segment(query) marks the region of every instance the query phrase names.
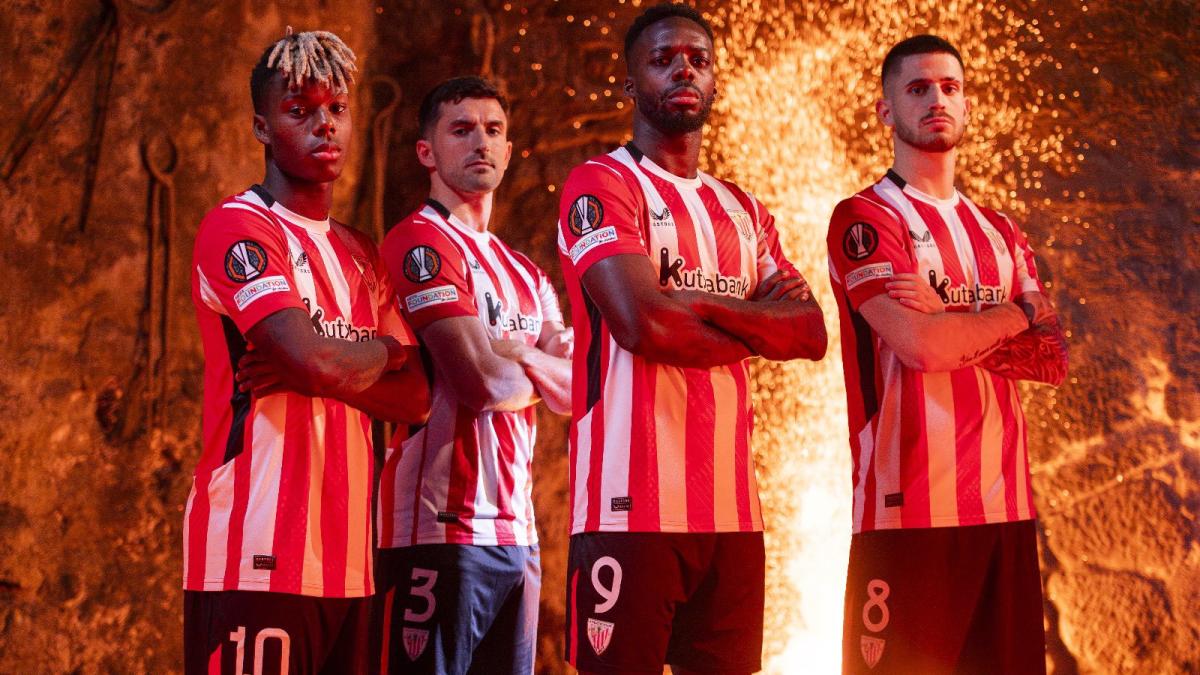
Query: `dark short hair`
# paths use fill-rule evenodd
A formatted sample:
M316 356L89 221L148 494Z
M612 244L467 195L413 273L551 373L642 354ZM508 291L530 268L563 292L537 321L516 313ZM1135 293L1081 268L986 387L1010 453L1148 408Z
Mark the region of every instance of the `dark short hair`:
M668 18L679 17L689 20L699 25L705 32L711 41L715 41L713 30L709 22L695 9L685 4L665 2L647 8L642 14L635 18L626 33L624 41L624 52L627 59L633 46L642 33L653 24Z
M929 34L924 34L908 38L898 43L890 49L883 61L881 69L881 83L900 69L900 60L906 57L915 55L937 53L951 54L965 71L965 66L960 53L952 44L940 37Z
M268 91L268 86L271 78L279 71L275 68L268 67L269 58L277 43L272 43L263 52L252 71L250 79L250 90L253 107L256 113L262 113L265 104Z
M465 99L495 99L507 114L508 108L508 101L495 84L488 80L475 76L464 76L449 79L442 82L429 91L421 103L418 114L419 131L421 138L428 139L440 116L440 106L444 103L456 104Z

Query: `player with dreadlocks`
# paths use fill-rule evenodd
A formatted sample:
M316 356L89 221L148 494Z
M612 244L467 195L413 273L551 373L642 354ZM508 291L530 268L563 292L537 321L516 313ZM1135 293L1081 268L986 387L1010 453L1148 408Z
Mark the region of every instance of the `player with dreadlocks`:
M355 54L336 36L327 32L291 33L266 49L250 77L254 135L266 150L264 181L224 201L206 215L198 230L193 254L192 293L205 354L203 448L187 505L184 528L185 664L186 673L365 673L368 598L372 593L370 417L408 424L422 423L428 415L429 393L412 332L403 321L379 251L369 238L330 218L333 184L342 171L352 132L348 88L353 79Z

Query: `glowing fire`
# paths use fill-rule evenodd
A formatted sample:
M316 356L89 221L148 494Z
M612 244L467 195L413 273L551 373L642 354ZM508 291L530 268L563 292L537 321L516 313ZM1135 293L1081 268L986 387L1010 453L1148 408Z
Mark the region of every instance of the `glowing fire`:
M1048 55L1026 56L1022 44L1041 41L1035 22L1028 23L993 3L929 2L873 3L835 8L746 0L724 3L710 18L720 27L717 48L721 83L714 132L705 141L714 174L731 177L754 193L773 212L786 251L811 284L825 312L831 340L828 356L820 364L760 364L755 371L757 415L755 443L768 530L768 559L765 670L770 673L839 673L844 576L850 535L851 475L836 307L829 285L824 241L828 217L837 201L872 183L887 168L891 144L874 119L873 102L878 94L877 68L889 46L913 33L936 32L958 45L968 65L968 92L977 106L960 159L960 181L972 196L1022 215L1026 206L1015 198L1018 181L1037 181L1046 162L1070 171L1071 155L1061 153L1067 128L1047 137L1031 138L1031 118L1047 93L1025 91L1030 69L1054 63Z

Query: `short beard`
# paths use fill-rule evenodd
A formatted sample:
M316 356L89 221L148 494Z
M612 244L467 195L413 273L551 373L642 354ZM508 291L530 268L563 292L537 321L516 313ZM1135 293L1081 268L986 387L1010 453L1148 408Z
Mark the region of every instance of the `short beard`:
M897 122L894 128L894 132L897 137L908 145L922 152L935 153L945 153L955 148L961 140L965 130L965 125L957 130L957 133L950 137L940 135L922 139L917 131Z
M666 108L666 95L657 100L651 99L647 96L639 96L636 100L638 109L645 118L650 122L652 126L665 134L676 135L694 132L701 130L709 118L715 98L715 92L706 98L701 95L701 104L698 112L692 113L686 111L668 112Z

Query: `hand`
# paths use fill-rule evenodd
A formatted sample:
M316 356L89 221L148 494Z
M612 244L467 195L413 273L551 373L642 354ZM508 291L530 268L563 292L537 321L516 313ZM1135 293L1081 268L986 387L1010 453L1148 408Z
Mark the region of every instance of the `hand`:
M251 349L238 362L235 380L239 392L252 392L256 397L260 398L287 390L273 366L255 350Z
M1031 327L1045 323L1050 319L1056 317L1055 310L1047 297L1040 292L1033 291L1022 294L1017 301L1029 318Z
M918 275L911 273L897 273L885 285L889 297L894 299L904 306L928 314L937 314L945 311L945 306L932 286Z
M570 328L566 328L553 334L545 343L541 348L544 352L550 355L570 360L573 356L574 342L574 331Z
M522 359L531 346L521 341L509 339L491 339L491 345L494 353L501 357L514 361L518 363L523 363Z
M781 269L760 281L751 300L758 301L797 300L802 302L807 301L811 296L811 289L805 280L798 273L788 270Z

